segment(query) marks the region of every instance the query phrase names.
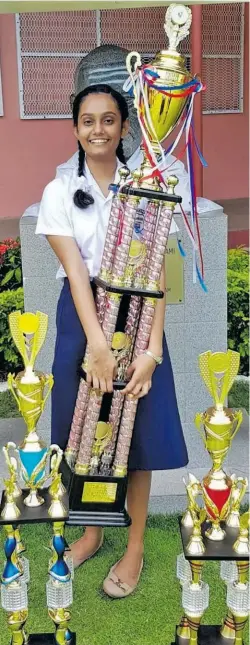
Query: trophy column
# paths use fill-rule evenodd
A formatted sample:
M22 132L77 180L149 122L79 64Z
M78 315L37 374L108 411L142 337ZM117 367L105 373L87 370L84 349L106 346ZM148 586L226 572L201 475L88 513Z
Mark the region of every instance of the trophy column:
M182 602L185 613L176 631L176 645L237 645L243 645L243 632L249 612L249 585L247 578L249 567L249 511L240 517L240 505L246 491L248 482L245 478L227 475L222 468L222 464L241 423L241 411L224 408L225 399L237 373L239 365L239 354L228 349L228 352L206 352L199 357L201 374L214 400L214 407L209 408L206 412L196 415L195 422L212 460L212 467L201 483L190 473L187 484L184 480L188 498L188 507L180 521L180 529L184 552L177 559L177 575L183 587ZM208 594L199 576L202 564L205 560L220 561L220 576L227 586L227 603L228 611L222 626L199 626L200 619L208 604ZM184 559L190 562L192 573L192 581L187 567L184 563Z
M189 553L189 546L192 539L193 530L189 527L184 527L180 520L180 529L183 547L183 552L177 557L177 575L182 587L182 605L185 613L176 629L176 638L172 645L244 645L243 632L249 613L249 585L247 578L249 567L249 554L241 553L242 547L246 552L246 530L225 527L225 536L223 541L215 543L207 538L203 527L202 532L202 538L205 552L195 557ZM222 625L200 625L202 616L208 606L209 593L207 584L201 581L201 571L204 561L220 561L220 577L227 585L227 600L228 612Z
M45 339L47 326L47 316L40 312L34 313L11 312L9 319L12 337L23 359L25 370L15 375L9 375L8 383L26 424L26 433L20 447L10 441L3 449L6 463L9 473L9 478L4 480L5 488L2 495L0 506L0 524L5 528L6 536L4 548L6 559L1 581L1 605L8 615L8 625L12 635L10 645L76 645L75 634L71 633L68 626L70 615L68 608L72 603L72 566L65 556L67 545L64 538L64 524L68 516L69 505L66 491L61 481L62 477L59 471L63 451L56 445L52 445L48 448L39 438L36 427L53 384L53 377L34 370L35 359ZM50 579L47 585L47 597L49 613L56 627L55 634L32 634L28 636L25 627L28 615L27 585L30 577L28 560L23 554L25 550L20 534L20 525L39 523L53 523L52 555L49 571ZM25 483L26 488L22 489L19 484L19 478ZM51 482L48 488L43 488L44 484ZM46 467L49 461L48 473Z

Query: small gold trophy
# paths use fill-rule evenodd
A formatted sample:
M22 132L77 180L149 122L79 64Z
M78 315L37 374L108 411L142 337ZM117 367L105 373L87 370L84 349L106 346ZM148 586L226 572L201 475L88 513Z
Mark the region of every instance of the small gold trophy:
M214 465L202 482L203 494L207 515L213 525L206 533L207 537L213 540L222 540L225 534L220 525L220 520L226 520L229 514L233 490L234 492L234 499L241 500L244 494L240 493L243 489L242 482L226 475L222 468L222 464L227 454L233 439L240 427L242 420L242 413L239 409L235 411L224 407L225 400L238 372L240 357L238 352L230 350L226 352L219 352L213 353L209 351L200 355L199 362L201 375L214 401L214 407L207 409L205 413L197 413L195 419L195 424L201 435ZM241 490L237 495L236 490L239 485ZM203 423L204 433L200 430Z
M43 483L45 479L45 469L48 452L46 445L39 438L35 429L53 385L53 377L34 370L35 360L44 342L46 336L48 321L47 315L40 312L23 314L19 311L10 313L9 320L11 335L22 357L25 369L16 375L8 374L8 385L14 396L27 427L27 433L18 450L22 476L25 483L30 490L28 495L23 502L30 507L40 506L45 501L38 493L38 489ZM49 388L45 395L45 387Z

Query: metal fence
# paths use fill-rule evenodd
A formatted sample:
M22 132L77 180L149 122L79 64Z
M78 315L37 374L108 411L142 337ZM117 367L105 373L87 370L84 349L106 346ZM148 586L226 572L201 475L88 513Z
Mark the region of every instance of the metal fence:
M151 7L138 9L129 9L44 13L30 13L16 14L16 29L20 113L21 119L71 118L69 98L73 90L74 71L80 59L95 47L101 44L114 43L125 47L130 50L139 50L144 60L150 60L159 49L166 48L166 38L163 27L166 7ZM243 112L243 70L244 48L244 4L240 3L226 4L202 5L202 29L203 61L202 70L197 70L208 87L203 97L203 112L207 114L239 112ZM186 39L182 44L182 51L187 57L188 67L191 59L190 39Z

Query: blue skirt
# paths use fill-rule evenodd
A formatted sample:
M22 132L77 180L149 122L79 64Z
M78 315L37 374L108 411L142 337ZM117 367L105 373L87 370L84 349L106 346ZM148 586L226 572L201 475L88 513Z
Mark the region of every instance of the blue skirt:
M163 363L155 369L152 379L152 386L147 396L140 399L138 405L129 458L129 470L156 470L175 469L185 466L188 462L188 457L179 415L171 364L164 334L163 345ZM58 444L62 449L66 447L72 421L79 384L79 371L86 348L86 338L73 302L68 279L65 279L58 303L57 312L57 334L53 366L54 384L52 391L52 443Z

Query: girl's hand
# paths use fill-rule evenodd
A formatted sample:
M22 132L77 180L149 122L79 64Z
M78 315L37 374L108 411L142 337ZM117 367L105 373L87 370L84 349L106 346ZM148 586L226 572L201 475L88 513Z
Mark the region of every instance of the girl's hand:
M87 381L94 389L99 389L103 392L113 392L113 381L116 375L117 369L117 364L111 350L109 349L105 339L104 340L90 347L89 351L87 371Z
M129 394L138 399L146 395L149 391L152 385L152 376L156 366L154 359L144 354L141 354L136 358L130 366L127 371L127 375L131 378L125 389L121 391L125 395Z

